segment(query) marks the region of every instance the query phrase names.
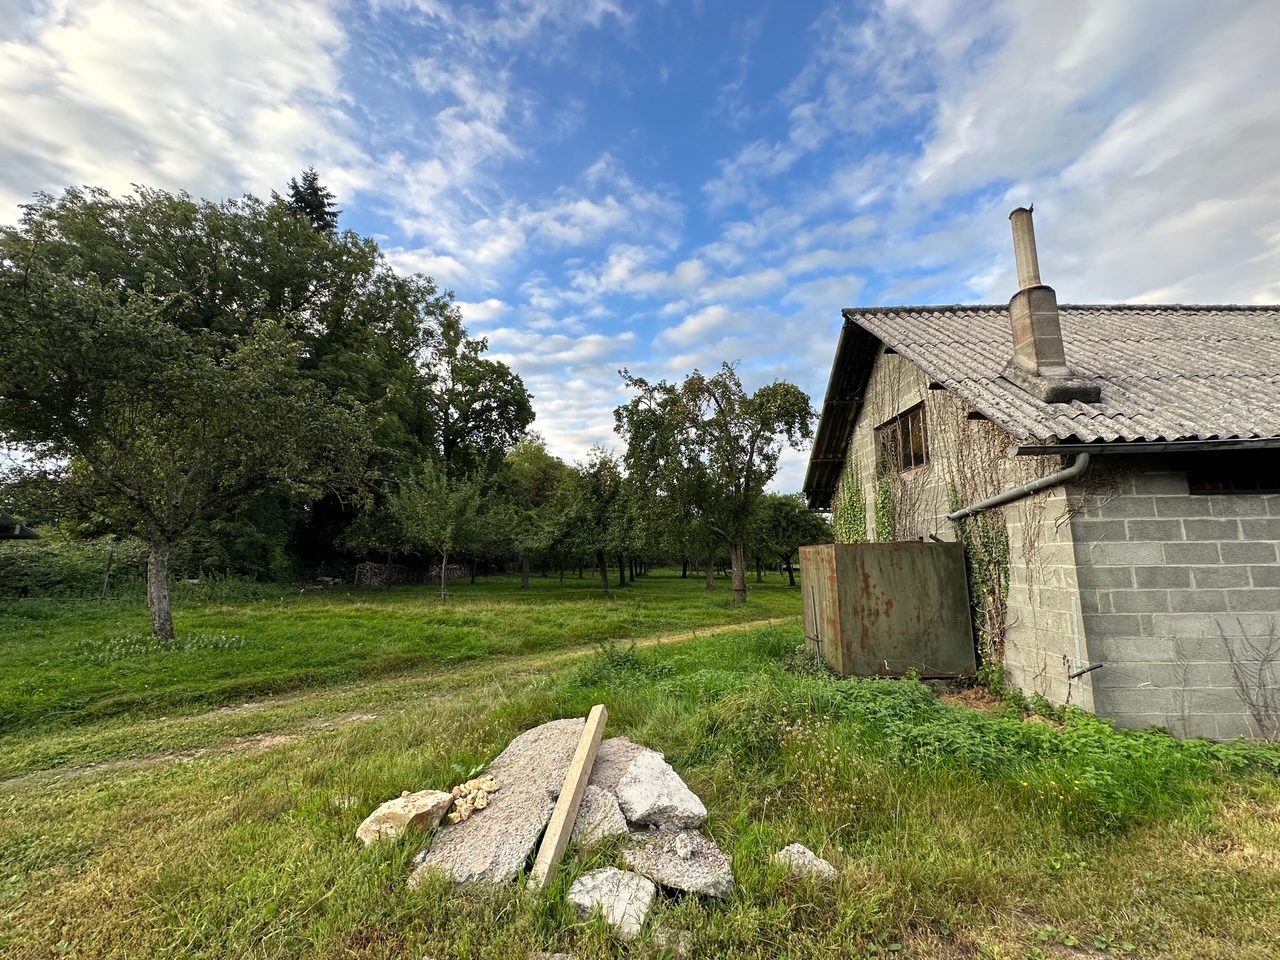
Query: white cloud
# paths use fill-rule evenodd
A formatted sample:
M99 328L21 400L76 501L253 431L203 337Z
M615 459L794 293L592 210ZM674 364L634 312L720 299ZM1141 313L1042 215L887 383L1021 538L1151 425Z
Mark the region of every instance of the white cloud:
M249 191L264 195L311 162L324 169L327 184L343 195L365 184L367 160L353 142L337 60L344 47L345 35L329 4L284 0L205 0L179 4L93 0L75 5L48 5L28 15L0 46L0 208L10 211L37 189L57 190L72 184L95 184L120 193L134 183L219 195Z

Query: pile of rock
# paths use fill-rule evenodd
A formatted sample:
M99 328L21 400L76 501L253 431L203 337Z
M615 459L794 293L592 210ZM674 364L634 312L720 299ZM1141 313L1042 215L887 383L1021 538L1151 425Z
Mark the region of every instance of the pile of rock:
M727 899L735 885L730 858L700 831L708 815L705 807L660 753L621 737L601 741L593 759L574 780L578 789L588 780L572 824L571 840L582 849L617 837L620 861L630 869L602 868L576 878L567 896L584 918L599 910L620 938L636 938L659 890ZM514 882L525 869L566 785L566 777L587 723L584 719L566 719L544 724L517 736L490 766L487 774L454 788L452 792L428 791L405 795L379 807L356 833L365 844L413 829L437 828L447 816L449 823L415 859L409 885L417 885L433 872L443 874L456 884L505 884ZM834 875L834 868L797 844L774 856L795 873L818 878Z

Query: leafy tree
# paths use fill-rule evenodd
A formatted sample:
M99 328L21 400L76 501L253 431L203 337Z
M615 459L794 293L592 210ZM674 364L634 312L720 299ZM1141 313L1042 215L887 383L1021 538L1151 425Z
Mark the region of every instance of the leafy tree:
M803 495L766 493L758 503L753 520L752 541L758 550L772 554L787 569L791 587L796 586L793 563L801 546L834 542L830 523L820 514L808 510Z
M314 167L310 167L301 174L301 181L297 178L291 178L288 187L288 198L285 202L296 213L306 218L316 231L336 231L339 216L342 211L336 208L336 196L319 182L319 176Z
M472 543L480 532L482 496L481 484L470 478L451 477L443 466L427 461L410 477L403 482L388 501L388 512L395 520L397 529L403 532L404 542L409 549L433 550L440 556L441 600L447 599L447 572L450 555Z
M2 438L23 447L31 461L71 488L114 533L137 535L149 545L148 596L156 636L174 636L167 586L170 552L196 526L255 492L273 491L302 502L359 483L370 451L369 413L350 392L307 369L324 316L340 309L319 276L298 266L298 252L317 249L301 239L293 217L253 199L220 205L143 189L119 200L102 191L68 190L60 199L45 195L25 207L20 226L0 228L0 425Z
M468 338L460 316L455 310L442 317L439 340L426 363L426 372L433 384L433 409L437 426L437 452L453 474L494 473L500 466L505 453L520 439L534 419L532 400L520 377L502 363L482 357L489 345L484 338Z
M557 493L568 476L569 468L546 450L544 442L537 434L526 434L507 455L504 469L499 482L503 504L499 511L512 548L520 560L522 590L529 587L531 557L550 550L559 532Z
M603 593L610 596L607 557L614 552L617 545L612 538L615 528L613 522L615 512L620 508L624 481L622 464L612 453L598 446L591 449L586 463L576 465L559 491L557 512L561 526L560 542L572 555L593 557L599 568Z
M797 386L779 380L747 395L733 365L726 363L710 378L696 370L679 385L662 381L655 384L621 371L625 384L638 394L631 402L615 410L616 431L627 441L626 464L629 474L646 495L683 511L685 516L700 520L727 545L731 559L735 602L746 602L745 547L754 507L775 474L784 443L797 447L812 436L813 411L808 398Z

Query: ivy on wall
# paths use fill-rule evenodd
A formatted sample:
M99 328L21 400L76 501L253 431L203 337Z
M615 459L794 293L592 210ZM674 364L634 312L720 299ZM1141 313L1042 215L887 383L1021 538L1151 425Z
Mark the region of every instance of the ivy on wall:
M833 503L833 523L836 543L867 543L867 506L865 493L856 457L851 453L846 459Z

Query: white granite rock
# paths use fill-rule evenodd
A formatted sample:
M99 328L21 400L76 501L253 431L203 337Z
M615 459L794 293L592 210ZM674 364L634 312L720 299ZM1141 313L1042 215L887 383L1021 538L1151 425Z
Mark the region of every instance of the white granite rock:
M634 757L618 783L616 794L620 808L628 821L635 825L650 825L665 829L699 828L706 821L707 813L704 805L660 754L647 749Z
M357 837L363 844L368 845L383 839L390 839L412 830L425 830L437 827L443 819L453 802L452 794L440 791L426 790L414 793L408 793L382 804L369 815L357 830Z
M583 846L593 845L610 836L625 835L629 833L628 825L615 797L606 790L588 785L583 796L571 834L571 841Z
M481 883L502 884L514 881L527 861L549 820L586 720L577 718L553 721L530 730L515 738L486 771L502 787L487 798L487 807L475 811L466 821L442 829L429 849L418 855L409 883L417 886L431 870L441 871L457 884Z
M656 831L645 834L632 834L632 841L622 850L622 859L628 866L664 887L719 898L726 898L732 893L734 881L731 863L717 845L693 829L678 832Z
M636 874L610 867L605 867L580 876L570 887L567 898L583 919L590 918L598 908L619 939L632 940L638 937L656 894L655 885L649 880Z
M836 868L829 862L819 857L803 845L796 843L783 848L772 857L774 862L785 866L793 876L825 882L835 880L839 874Z

